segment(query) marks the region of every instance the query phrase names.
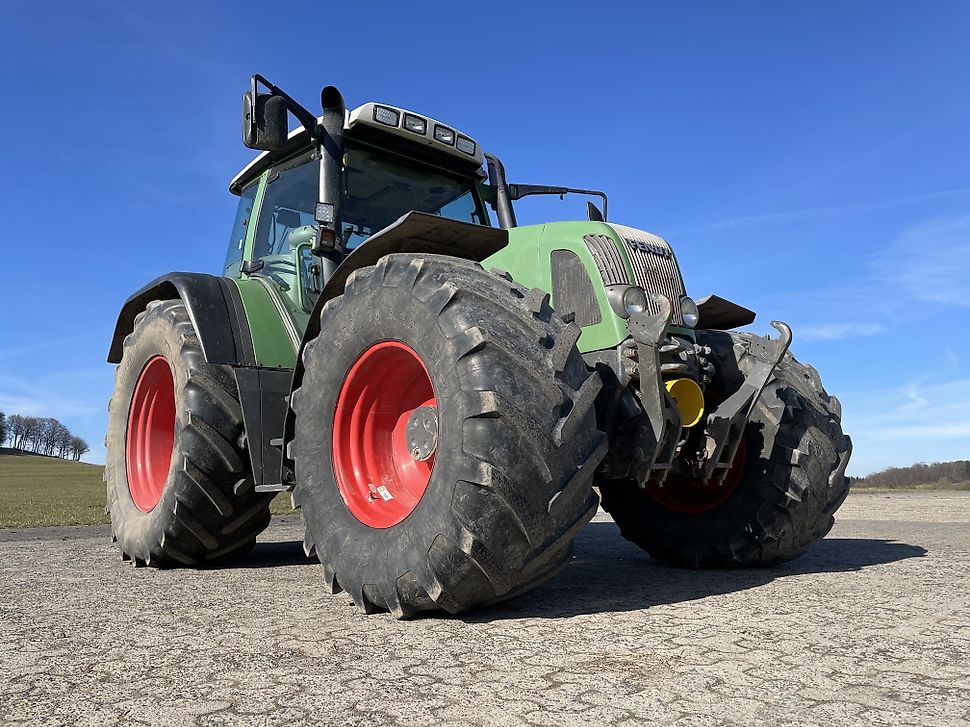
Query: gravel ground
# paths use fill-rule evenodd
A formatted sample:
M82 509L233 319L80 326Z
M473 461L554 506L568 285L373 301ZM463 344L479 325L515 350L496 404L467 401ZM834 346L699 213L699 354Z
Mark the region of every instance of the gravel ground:
M745 724L970 724L970 493L850 495L833 532L807 555L780 568L756 571L690 572L663 568L622 538L602 513L576 540L576 557L562 574L525 597L466 617L432 617L408 622L357 613L345 595L324 595L318 566L303 558L299 518L277 518L253 553L234 567L206 571L135 569L119 560L103 527L0 531L0 722L7 724L167 724L540 725Z

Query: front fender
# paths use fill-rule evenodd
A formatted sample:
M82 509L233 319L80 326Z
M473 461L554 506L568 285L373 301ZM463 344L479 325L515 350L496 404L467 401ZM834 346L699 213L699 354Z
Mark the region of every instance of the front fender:
M373 235L343 260L326 283L315 305L303 338L303 344L319 335L319 314L327 301L342 294L347 280L355 270L376 264L380 258L394 253L447 255L480 262L504 248L509 242L509 231L475 224L462 222L425 213L412 211Z

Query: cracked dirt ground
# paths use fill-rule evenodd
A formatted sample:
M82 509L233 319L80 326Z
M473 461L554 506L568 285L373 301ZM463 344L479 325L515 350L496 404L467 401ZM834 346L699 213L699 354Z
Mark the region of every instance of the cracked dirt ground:
M399 622L385 614L366 617L356 612L345 595L323 594L318 566L302 558L299 518L277 519L252 554L233 567L207 571L135 569L119 560L103 527L0 531L0 722L7 724L352 724L356 725L519 724L969 724L970 713L970 493L849 496L833 532L807 555L782 567L762 571L688 572L661 567L623 539L605 515L598 516L576 542L576 557L560 576L514 602L466 616Z

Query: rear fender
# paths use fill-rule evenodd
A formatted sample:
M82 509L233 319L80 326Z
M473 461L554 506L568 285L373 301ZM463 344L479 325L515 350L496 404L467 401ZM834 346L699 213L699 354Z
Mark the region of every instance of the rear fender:
M252 338L245 310L237 287L230 279L204 274L175 272L159 277L130 296L123 305L117 320L107 358L110 363L118 364L122 360L124 340L133 331L135 318L154 300L182 300L195 330L207 363L232 366L237 381L253 475L257 486L265 479L277 480L279 472L279 451L272 446L272 439L279 436L281 430L289 372L285 370L257 368Z
M149 301L181 299L185 305L190 319L196 331L207 362L215 364L242 365L255 365L253 347L239 293L228 279L200 273L172 272L157 278L130 296L124 303L117 319L107 358L108 362L116 364L121 361L124 340L133 331L135 318L147 308Z

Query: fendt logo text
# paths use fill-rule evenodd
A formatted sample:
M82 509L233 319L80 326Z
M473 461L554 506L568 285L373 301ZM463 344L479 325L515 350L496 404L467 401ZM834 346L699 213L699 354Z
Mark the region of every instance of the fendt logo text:
M625 242L633 249L646 253L651 253L666 258L672 257L672 252L667 246L660 243L629 238L624 238Z

